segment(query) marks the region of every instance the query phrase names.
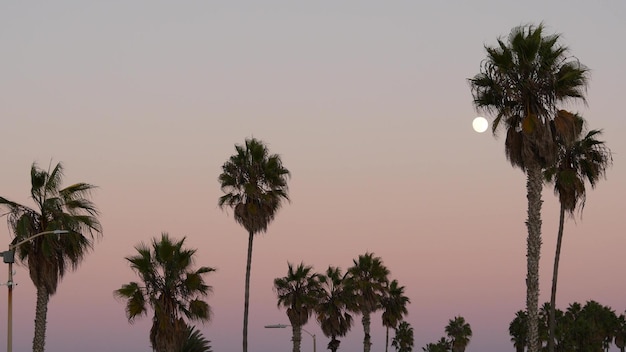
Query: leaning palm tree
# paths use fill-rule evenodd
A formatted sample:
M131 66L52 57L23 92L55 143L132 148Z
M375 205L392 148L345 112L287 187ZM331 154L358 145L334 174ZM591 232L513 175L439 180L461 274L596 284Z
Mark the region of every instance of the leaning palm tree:
M278 297L278 306L286 308L286 312L292 327L293 337L293 352L300 352L302 333L302 326L307 323L316 306L320 292L320 283L318 278L318 274L314 273L311 266L306 266L302 263L295 268L289 262L287 276L274 279L274 288Z
M389 329L397 327L398 323L402 321L404 317L408 314L407 305L410 304L410 299L404 295L404 291L405 287L399 285L397 280L393 280L382 298L381 303L383 311L382 316L382 323L386 328L386 334L385 351L388 352L389 338Z
M495 114L492 126L493 134L502 126L506 129L505 154L512 165L525 171L528 205L526 225L528 230L527 245L526 309L528 314L528 342L529 352L539 352L538 329L539 266L541 243L541 214L543 178L542 170L553 165L557 154L555 133L570 134L572 139L574 121L559 113L558 104L577 99L585 101L584 95L588 79L588 69L577 60L568 58L568 48L559 44L559 35L544 35L544 26L527 25L514 28L506 41L499 39L495 47L486 47L487 57L482 63L481 72L469 80L472 90L474 105L479 110Z
M189 336L189 328L182 317L192 321L208 322L211 317L211 309L204 299L212 291L212 287L206 284L204 276L216 270L205 266L192 270L196 249L188 249L183 247L185 238L178 241L171 239L167 233L163 233L158 241L155 237L150 246L143 243L135 247L137 255L126 257L131 267L141 279L141 282L130 282L114 292L115 296L126 301L126 314L130 323L134 322L136 318L147 315L149 309L153 310L153 322L150 334L150 341L154 350L158 352L169 352L179 350L185 343Z
M30 277L36 287L37 293L33 347L34 352L44 352L48 302L51 295L55 294L59 283L68 270L76 270L93 245L96 237L103 233L98 217L98 210L89 199L90 192L96 187L86 183L78 183L62 188L63 174L63 167L61 163L47 170L42 170L34 163L31 168L31 197L35 204L34 209L0 197L0 207L7 210L6 216L10 228L14 235L13 244L45 231L62 230L68 231L68 234L61 236L40 236L22 244L16 248L19 260L28 265Z
M340 341L336 337L342 337L346 335L352 326L353 320L347 309L352 304L354 297L346 290L344 277L341 272L341 268L329 266L325 275L319 276L321 287L320 293L315 310L318 322L324 335L331 338L327 348L333 352L336 352L340 345Z
M456 316L453 320L449 320L448 324L445 328L445 332L451 340L451 347L453 352L464 352L466 347L469 343L472 336L472 332L470 324L466 323L465 319L461 316Z
M392 346L396 348L396 352L411 352L414 345L414 336L413 329L410 324L405 321L401 321L395 330L395 335L392 341Z
M275 217L284 200L289 201L287 181L290 173L283 165L280 156L276 154L270 154L264 143L256 139L246 139L244 145L235 145L236 153L229 158L222 166L223 171L218 178L222 191L227 193L218 199L219 208L230 207L234 209L234 219L248 231L248 243L245 286L243 332L243 352L247 352L247 339L251 264L253 239L255 234L265 232L269 224Z
M381 302L388 289L388 279L389 271L383 264L381 258L374 257L373 253L367 253L358 257L358 260L353 260L353 266L348 269L346 280L346 285L355 298L354 303L351 310L362 314L362 322L364 330L364 339L363 344L364 348L364 352L369 352L371 348L371 343L370 328L371 320L370 315L381 308Z
M572 217L577 207L581 213L585 206L586 194L586 181L594 188L612 162L611 153L603 141L595 139L602 134L600 130L592 130L583 135L584 120L579 116L573 115L577 122L576 127L577 138L570 140L557 138L559 150L557 161L554 166L546 170L545 175L547 180L554 183L554 192L559 196L560 208L559 224L554 263L549 317L548 324L549 328L548 347L548 352L554 352L555 318L555 308L559 262L563 237L565 214L567 213Z

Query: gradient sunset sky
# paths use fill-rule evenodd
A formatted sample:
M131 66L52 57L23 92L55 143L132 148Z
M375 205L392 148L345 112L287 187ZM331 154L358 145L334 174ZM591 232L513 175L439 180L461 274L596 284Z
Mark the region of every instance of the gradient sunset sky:
M462 314L475 332L467 351L513 351L507 328L516 311L525 308L526 240L526 197L524 173L511 167L504 155L504 136L473 132L471 122L476 115L467 79L478 73L487 46L519 25L544 22L548 33L562 33L562 41L580 61L592 70L587 105L566 106L587 118L591 129L604 129L603 138L614 153L614 165L595 190L589 189L584 216L567 222L560 269L558 307L593 299L622 313L626 310L624 270L626 181L624 97L626 90L626 2L622 0L578 1L357 1L58 1L39 3L6 0L0 4L0 118L2 130L0 196L31 206L29 170L33 161L44 167L62 161L66 169L65 185L83 181L99 186L93 198L101 211L104 236L77 272L68 274L49 303L46 351L149 351L150 316L129 325L122 304L111 292L136 277L123 258L136 252L133 247L165 232L198 249L197 264L218 268L208 279L215 292L208 300L214 315L211 323L199 327L216 352L241 351L241 339L247 233L218 204L221 165L248 136L263 139L291 172L291 203L284 206L267 232L254 241L249 332L249 352L290 351L291 329L264 329L264 324L289 323L285 311L277 308L272 279L286 275L288 262L310 264L321 273L331 264L346 269L358 255L369 251L379 255L411 299L407 321L415 328L415 351L443 336L447 320ZM24 266L16 266L14 301L14 351L31 349L36 292ZM544 192L540 303L548 300L558 221L558 202L549 185ZM340 351L360 351L363 333L359 315L350 333L342 341ZM372 317L373 351L384 350L384 333L378 313ZM4 346L6 335L6 287L0 287L0 346ZM317 351L324 351L328 342L313 317L304 328L317 335ZM0 248L8 247L11 237L3 218L0 227ZM311 338L303 335L303 352L312 351ZM6 266L1 265L0 281L6 282Z

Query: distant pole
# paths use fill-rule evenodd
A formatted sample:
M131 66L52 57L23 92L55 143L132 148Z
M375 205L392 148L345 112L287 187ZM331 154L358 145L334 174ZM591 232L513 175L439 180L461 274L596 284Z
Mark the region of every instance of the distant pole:
M13 262L11 261L8 266L9 269L7 287L8 285L8 305L7 312L8 316L7 331L7 352L12 352L12 304L13 282Z

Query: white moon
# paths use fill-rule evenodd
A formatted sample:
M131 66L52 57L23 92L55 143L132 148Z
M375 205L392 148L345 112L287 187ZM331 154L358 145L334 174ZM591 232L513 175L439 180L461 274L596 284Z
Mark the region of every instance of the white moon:
M483 117L477 117L472 121L472 126L475 131L479 133L485 132L487 130L488 126L488 120Z

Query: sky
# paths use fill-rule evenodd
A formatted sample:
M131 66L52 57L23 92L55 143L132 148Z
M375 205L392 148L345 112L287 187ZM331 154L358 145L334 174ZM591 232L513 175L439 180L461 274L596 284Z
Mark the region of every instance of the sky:
M100 209L104 235L77 271L67 274L49 303L46 351L149 351L150 316L128 324L122 302L115 299L112 291L137 278L123 258L134 254L135 246L165 232L197 249L196 265L217 268L207 279L215 292L207 299L213 310L212 322L198 327L216 352L241 350L247 233L233 219L232 212L219 209L216 201L222 194L217 179L223 163L247 137L262 139L291 172L290 197L266 233L255 237L252 263L249 334L249 352L290 351L290 329L264 329L264 324L289 324L285 311L278 308L272 280L287 274L287 264L303 262L321 273L330 265L347 269L359 255L369 251L380 257L411 299L407 321L415 328L415 351L443 336L447 321L461 314L474 331L467 351L513 351L507 328L516 311L525 308L526 242L526 198L524 173L511 167L504 155L504 136L473 132L470 121L476 116L467 79L478 73L485 49L519 25L544 23L548 33L559 33L575 57L592 70L586 104L566 106L587 118L590 128L601 129L615 161L595 190L589 189L583 217L567 220L561 261L557 307L565 310L570 302L595 300L621 313L626 309L623 249L626 245L623 211L626 135L622 102L626 86L626 49L622 44L626 26L626 2L620 0L580 1L353 1L120 1L92 2L64 0L44 3L0 2L0 60L1 196L31 206L29 168L34 161L43 168L60 161L65 165L65 185L83 181L99 186L92 199ZM32 343L35 291L24 266L15 266L14 315L14 351L28 351ZM543 192L543 243L540 267L540 303L548 300L558 221L558 203L549 184ZM358 316L350 334L341 340L341 352L362 349L363 329ZM377 313L372 318L373 350L384 350L384 332ZM313 317L304 328L317 336L317 349L324 350L328 341ZM0 344L6 341L6 304L0 304ZM5 225L0 225L0 237L8 245L12 236ZM302 352L312 351L311 337L303 335ZM0 302L7 302L7 290L0 286ZM6 282L6 269L0 271L0 281Z

